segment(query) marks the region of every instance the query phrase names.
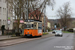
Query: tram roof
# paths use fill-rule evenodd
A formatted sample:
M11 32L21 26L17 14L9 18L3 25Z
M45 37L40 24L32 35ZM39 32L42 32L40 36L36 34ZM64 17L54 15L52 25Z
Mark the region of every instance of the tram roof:
M39 20L29 19L27 19L23 22L36 22L34 21L39 22L43 22Z

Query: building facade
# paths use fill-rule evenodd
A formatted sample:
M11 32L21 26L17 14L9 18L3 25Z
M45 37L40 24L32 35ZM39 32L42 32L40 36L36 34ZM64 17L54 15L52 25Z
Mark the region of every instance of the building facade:
M9 8L8 11L9 9L8 14L8 18L7 17L7 4L6 0L0 0L0 28L1 30L1 26L4 25L5 25L5 29L8 29L7 25L8 27L9 25L9 29L13 29L13 19L12 12L11 14ZM7 20L9 18L9 24L8 26L8 21Z
M47 27L50 28L51 28L51 23L49 22L47 22Z
M7 10L6 6L7 8L6 1L4 0L0 0L0 28L1 30L1 26L4 25L5 25L5 29L7 25L7 12L6 8Z

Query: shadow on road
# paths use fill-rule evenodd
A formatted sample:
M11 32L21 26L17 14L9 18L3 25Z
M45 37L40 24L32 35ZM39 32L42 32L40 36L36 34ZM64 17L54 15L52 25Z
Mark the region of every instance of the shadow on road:
M33 36L35 37L29 36L30 37L25 36L21 38L40 38L42 36Z

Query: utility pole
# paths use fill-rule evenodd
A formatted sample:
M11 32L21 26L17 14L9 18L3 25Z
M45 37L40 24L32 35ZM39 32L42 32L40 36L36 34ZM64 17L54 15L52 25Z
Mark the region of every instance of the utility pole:
M8 0L7 1L7 26L8 32L7 30L8 36L9 39L9 32L8 34L9 29L8 22Z
M46 19L45 15L46 9L44 8L44 32L45 34L45 29L46 25L45 24L46 24L45 19Z

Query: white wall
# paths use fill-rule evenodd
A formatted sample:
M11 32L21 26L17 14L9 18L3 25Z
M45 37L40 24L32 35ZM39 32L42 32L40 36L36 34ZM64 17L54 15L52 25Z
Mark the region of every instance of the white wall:
M6 0L1 0L0 3L1 10L0 15L1 25L5 25L6 30L8 27L7 26L7 3L3 1L5 1ZM12 14L8 12L8 17L10 17L11 22L9 26L9 29L13 29L13 21ZM5 8L6 10L4 10Z
M7 16L5 8L6 10L6 3L4 1L6 0L1 0L0 3L1 10L0 15L1 25L3 25L7 26L6 22L7 24ZM6 27L5 26L5 28L6 28Z

